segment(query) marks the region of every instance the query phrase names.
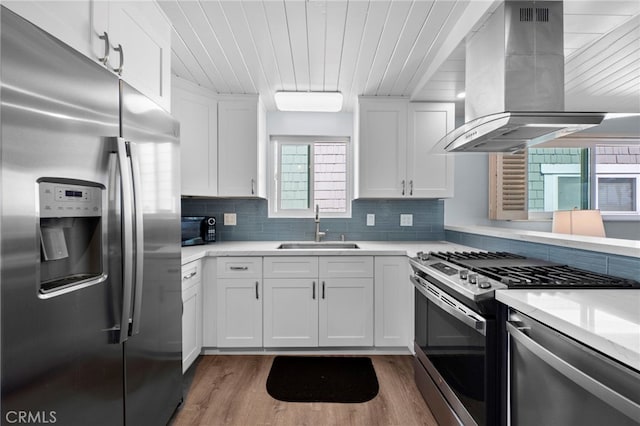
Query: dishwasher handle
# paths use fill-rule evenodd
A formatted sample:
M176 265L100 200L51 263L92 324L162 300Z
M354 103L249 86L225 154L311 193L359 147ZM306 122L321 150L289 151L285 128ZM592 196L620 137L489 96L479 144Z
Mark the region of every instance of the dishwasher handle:
M640 418L640 405L624 396L600 382L559 357L529 337L518 327L517 323L507 321L506 327L509 334L519 343L551 367L582 388L625 415L632 419L636 419Z

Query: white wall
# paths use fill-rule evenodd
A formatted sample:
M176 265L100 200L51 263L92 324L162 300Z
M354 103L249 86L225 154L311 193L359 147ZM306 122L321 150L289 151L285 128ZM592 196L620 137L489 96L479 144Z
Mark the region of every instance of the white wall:
M450 225L489 225L488 217L488 154L479 153L469 154L463 153L449 154L455 156L454 197L445 200L444 215L445 226Z
M296 135L301 136L306 135L329 136L347 136L353 139L353 122L354 118L352 113L344 112L335 113L293 112L267 112L267 135Z

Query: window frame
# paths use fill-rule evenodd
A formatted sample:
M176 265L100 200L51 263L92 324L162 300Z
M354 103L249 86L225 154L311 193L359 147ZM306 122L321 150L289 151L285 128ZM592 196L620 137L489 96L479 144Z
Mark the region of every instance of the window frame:
M315 207L313 203L305 209L290 209L282 210L278 184L280 180L280 170L281 148L283 144L296 145L307 144L311 146L310 152L309 173L310 177L309 186L310 200L314 199L315 147L315 143L346 143L345 155L346 173L346 212L320 212L321 218L351 218L352 211L351 206L353 198L353 187L354 183L353 172L353 145L350 136L294 135L270 135L268 151L268 174L269 178L268 191L268 217L277 218L315 218Z
M598 178L628 178L635 179L636 196L635 197L635 211L602 211L601 213L605 219L607 218L630 219L640 220L640 196L638 196L640 181L640 164L597 164L593 182L594 194L593 198L595 208L599 209L599 203Z

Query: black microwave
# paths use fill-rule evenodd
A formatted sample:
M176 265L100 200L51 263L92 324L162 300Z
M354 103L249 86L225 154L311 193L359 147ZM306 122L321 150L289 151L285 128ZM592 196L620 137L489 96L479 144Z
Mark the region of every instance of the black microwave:
M216 240L216 221L215 217L205 216L183 216L181 220L182 246L200 245L217 241Z

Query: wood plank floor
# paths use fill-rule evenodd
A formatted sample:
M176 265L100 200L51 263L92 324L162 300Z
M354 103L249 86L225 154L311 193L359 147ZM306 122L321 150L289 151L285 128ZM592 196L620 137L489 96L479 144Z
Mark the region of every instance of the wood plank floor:
M184 402L172 420L171 426L199 426L236 425L241 426L264 425L351 425L374 426L400 425L404 426L421 425L438 426L436 422L414 383L411 356L371 356L380 386L379 394L369 402L357 404L318 403L291 403L275 400L266 392L266 382L274 355L210 355L201 357L196 367L194 378Z

